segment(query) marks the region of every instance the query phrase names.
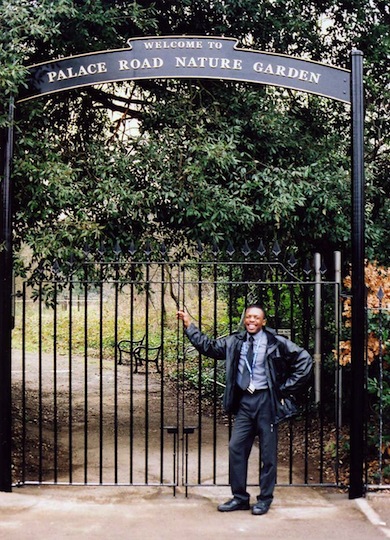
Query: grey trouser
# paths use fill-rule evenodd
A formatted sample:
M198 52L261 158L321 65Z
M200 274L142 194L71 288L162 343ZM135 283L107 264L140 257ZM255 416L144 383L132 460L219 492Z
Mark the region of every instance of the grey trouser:
M273 492L276 481L277 459L277 430L273 423L270 394L268 390L262 390L252 394L245 392L241 399L239 409L234 424L231 438L229 444L229 461L231 490L234 497L242 501L248 501L250 496L247 490L248 459L255 438L258 434L261 454L260 485L260 492L258 499L271 503L273 498Z

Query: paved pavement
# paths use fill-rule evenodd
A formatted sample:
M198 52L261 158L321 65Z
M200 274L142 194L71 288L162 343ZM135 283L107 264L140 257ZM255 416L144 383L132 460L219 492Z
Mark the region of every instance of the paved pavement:
M170 489L155 487L138 488L101 486L93 487L26 486L9 493L0 493L0 539L15 540L27 538L31 540L61 539L126 539L171 540L177 538L186 540L205 539L218 540L268 538L275 540L328 540L332 538L362 540L390 538L390 492L370 494L364 499L349 500L347 495L336 490L314 488L278 487L270 511L265 516L253 516L248 510L224 514L217 511L216 506L230 497L229 488L211 487L191 488L188 498L179 490L174 498Z

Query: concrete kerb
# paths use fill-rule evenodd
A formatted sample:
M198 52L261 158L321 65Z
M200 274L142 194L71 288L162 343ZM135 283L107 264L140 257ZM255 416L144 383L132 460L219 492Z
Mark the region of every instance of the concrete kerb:
M328 540L333 537L358 540L390 538L390 530L383 518L373 507L370 498L349 500L347 495L338 491L313 488L276 487L274 503L266 516L253 516L248 510L225 514L217 511L217 505L230 497L229 487L192 488L187 499L182 488L178 489L176 497L172 497L172 491L165 488L147 487L140 488L99 486L94 487L26 486L9 493L0 493L0 539L24 539L27 533L31 540L51 538L61 539L70 538L105 539L113 537L122 538L161 540L184 537L188 540L203 538L209 539L266 538L296 540L306 537L315 540ZM252 502L256 499L253 493Z

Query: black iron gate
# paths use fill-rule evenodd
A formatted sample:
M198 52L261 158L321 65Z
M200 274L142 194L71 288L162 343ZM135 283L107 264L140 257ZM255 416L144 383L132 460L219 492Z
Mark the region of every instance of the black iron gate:
M262 244L252 252L247 244L238 254L230 245L224 253L215 248L210 254L199 250L192 260L169 261L163 248L157 258L148 248L140 254L132 248L125 254L117 250L113 262L101 249L94 255L86 251L83 260L56 264L54 268L38 267L30 282L17 284L13 340L14 484L37 483L84 485L151 485L172 487L210 486L228 484L228 443L232 421L221 408L224 379L224 364L200 356L189 344L176 317L177 308L185 307L201 330L213 336L225 335L238 328L246 305L255 301L266 305L269 325L311 351L315 360L313 384L301 403L301 415L279 428L279 485L342 485L344 479L339 473L339 457L343 428L343 388L340 367L334 352L338 350L340 313L340 277L329 280L319 254L300 268L293 255L284 260L276 243L267 259ZM259 454L251 457L249 484L257 484Z

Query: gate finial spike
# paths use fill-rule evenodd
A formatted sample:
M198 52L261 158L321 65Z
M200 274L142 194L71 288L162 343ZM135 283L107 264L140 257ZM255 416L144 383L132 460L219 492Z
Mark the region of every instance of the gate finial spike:
M114 253L117 258L121 253L122 252L118 239L117 241L114 248Z
M106 250L105 247L103 240L100 244L99 249L98 247L98 252L101 257L103 257L104 254Z
M167 254L167 249L165 243L166 242L162 242L160 249L160 252L163 257L165 257Z
M262 239L260 239L259 246L258 244L257 251L262 258L265 255L266 251L266 250Z
M312 271L310 263L308 259L306 259L305 264L303 270L304 273L308 276L311 272Z
M275 240L272 250L272 252L276 258L278 258L281 252L281 249L277 240Z
M73 252L72 251L67 262L68 265L71 269L75 263L75 257Z
M52 270L53 274L57 275L60 271L60 267L57 259L56 258L52 266Z
M297 261L294 255L295 254L291 254L289 260L288 259L288 264L289 264L291 268L295 267L297 263Z
M246 258L251 252L251 250L248 244L247 240L245 240L244 245L241 251L244 255Z
M132 240L128 249L129 254L133 257L137 250L135 246L135 244L133 240Z
M90 252L90 248L87 242L86 241L83 248L83 252L86 259L87 257L88 256Z
M203 253L203 247L200 240L198 238L197 242L197 246L196 251L197 252L199 256Z
M232 257L235 252L235 249L231 241L230 239L227 247L226 252L229 256L230 257Z
M151 241L147 240L144 251L145 255L149 258L151 254L152 250L151 247L150 242Z

